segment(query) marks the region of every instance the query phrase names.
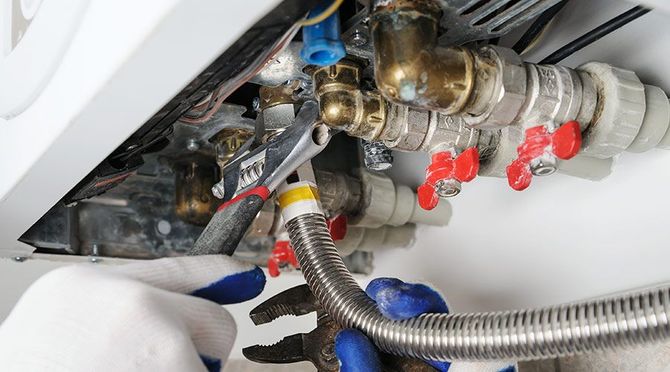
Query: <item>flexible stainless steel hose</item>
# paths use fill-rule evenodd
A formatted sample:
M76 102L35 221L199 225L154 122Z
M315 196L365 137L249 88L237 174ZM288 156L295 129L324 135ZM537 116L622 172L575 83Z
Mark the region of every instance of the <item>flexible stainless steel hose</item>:
M418 357L433 360L491 360L495 359L526 360L554 357L590 351L644 343L665 339L670 336L670 287L607 299L589 301L531 310L483 313L445 314L428 314L404 321L391 321L380 314L374 303L357 284L343 263L331 238L323 214L309 213L292 218L286 225L292 244L308 285L330 315L343 326L357 328L369 336L380 349L397 355Z

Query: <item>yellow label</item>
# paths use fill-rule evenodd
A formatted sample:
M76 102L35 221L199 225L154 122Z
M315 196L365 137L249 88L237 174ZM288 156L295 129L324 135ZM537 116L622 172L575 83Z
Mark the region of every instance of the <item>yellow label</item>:
M284 208L293 203L306 200L320 200L318 190L314 187L308 185L304 185L290 190L284 193L279 196L279 203L281 208Z

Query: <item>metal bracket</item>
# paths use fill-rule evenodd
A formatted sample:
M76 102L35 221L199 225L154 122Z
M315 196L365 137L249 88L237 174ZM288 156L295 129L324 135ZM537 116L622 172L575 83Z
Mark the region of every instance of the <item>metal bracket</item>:
M455 0L440 0L443 11L443 15L439 25L447 30L439 39L439 45L460 45L473 41L495 38L506 34L515 28L536 17L562 0Z

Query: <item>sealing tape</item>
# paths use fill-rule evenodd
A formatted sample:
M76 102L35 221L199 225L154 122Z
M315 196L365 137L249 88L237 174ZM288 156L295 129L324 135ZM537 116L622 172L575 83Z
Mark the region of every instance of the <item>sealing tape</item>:
M280 190L278 199L284 221L288 221L300 215L311 213L322 213L321 207L319 201L320 200L317 188L316 188L312 182L305 181L301 182L298 182Z

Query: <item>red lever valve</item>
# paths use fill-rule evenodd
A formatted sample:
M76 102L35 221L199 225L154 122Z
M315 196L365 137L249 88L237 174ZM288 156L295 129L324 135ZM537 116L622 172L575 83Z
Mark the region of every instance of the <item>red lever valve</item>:
M283 240L277 240L268 260L268 270L271 277L276 277L280 275L280 268L283 266L289 266L295 268L299 268L299 263L291 246L289 241ZM344 239L347 231L347 217L344 215L339 215L327 221L327 225L333 240L338 241Z
M335 241L343 240L345 237L347 232L347 228L348 220L346 215L338 215L335 217L327 220L327 226L329 230L332 239Z
M294 268L299 268L299 264L296 257L293 249L291 246L289 241L283 240L277 240L268 260L268 270L271 277L277 277L280 273L280 267L288 265Z
M446 151L434 153L430 163L426 170L426 178L424 183L417 190L419 206L426 210L431 210L436 207L441 197L449 197L457 195L460 191L462 182L468 182L475 178L479 169L479 155L477 147L471 147L462 152L460 155L454 158L452 152Z
M518 156L506 169L509 185L515 190L520 191L524 190L530 185L533 175L542 176L554 173L557 168L557 159L567 160L577 155L581 147L582 140L579 122L571 121L564 124L551 133L546 126L538 126L526 129L524 142L517 148Z

